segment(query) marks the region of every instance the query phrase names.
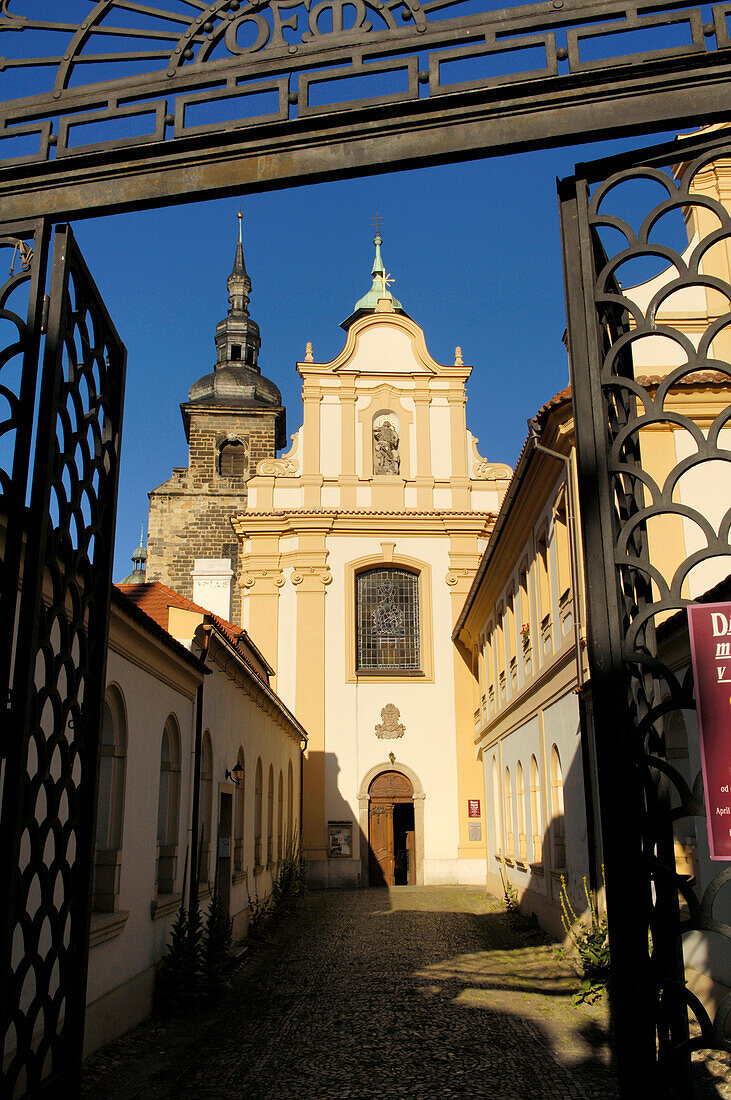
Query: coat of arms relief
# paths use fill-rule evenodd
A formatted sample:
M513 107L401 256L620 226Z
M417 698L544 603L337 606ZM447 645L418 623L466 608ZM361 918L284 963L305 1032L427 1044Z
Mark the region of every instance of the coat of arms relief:
M382 739L395 739L403 736L405 732L405 726L399 722L400 714L400 709L391 703L384 706L381 710L381 717L383 721L375 725L375 730L376 736Z

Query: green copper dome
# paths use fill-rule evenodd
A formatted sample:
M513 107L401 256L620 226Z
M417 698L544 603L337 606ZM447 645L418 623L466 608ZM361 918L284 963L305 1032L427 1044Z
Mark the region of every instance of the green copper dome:
M390 302L391 309L395 312L406 314L400 302L392 295L388 284L393 280L387 275L381 254L382 238L378 232L374 238L375 256L371 273L373 277L372 287L365 295L356 302L353 313L340 326L347 330L354 320L366 313L372 313L376 311L379 302L385 299Z

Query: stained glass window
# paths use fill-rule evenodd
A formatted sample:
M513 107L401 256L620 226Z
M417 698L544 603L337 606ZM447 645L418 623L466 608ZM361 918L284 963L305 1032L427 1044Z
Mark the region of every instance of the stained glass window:
M418 576L406 570L382 567L358 573L356 579L356 666L358 670L379 669L420 670Z

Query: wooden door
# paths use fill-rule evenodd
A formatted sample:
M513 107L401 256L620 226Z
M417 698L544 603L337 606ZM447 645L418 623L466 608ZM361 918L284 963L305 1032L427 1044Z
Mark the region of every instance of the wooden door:
M370 886L394 885L394 851L393 806L392 802L376 802L372 801L370 805L369 821L370 867Z
M407 870L407 885L416 885L415 843L415 833L413 829L406 832L406 848Z

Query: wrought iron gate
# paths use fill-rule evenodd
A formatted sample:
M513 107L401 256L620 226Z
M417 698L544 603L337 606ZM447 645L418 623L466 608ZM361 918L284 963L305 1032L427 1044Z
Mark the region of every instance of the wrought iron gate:
M701 138L578 167L575 176L559 183L572 383L575 404L579 489L586 572L591 677L613 971L613 1017L623 1096L692 1097L691 1051L703 1048L731 1049L723 1030L731 1014L731 995L720 1004L713 1020L685 984L683 937L693 933L731 938L731 927L722 920L721 906L731 912L729 864L713 875L710 862L702 859L699 879L678 872L674 849L679 821L694 818L703 830L702 777L684 774L667 754L668 727L696 708L691 672L666 658L661 623L700 595L698 565L714 557L731 574L731 507L713 524L695 505L692 495L679 489L685 474L718 476L718 462L731 462L729 441L731 405L705 431L689 416L667 406L668 395L694 376L728 387L731 367L722 346L731 336L731 274L712 274L714 249L731 256L731 216L721 202L698 191L702 173L731 171L731 136L710 132ZM669 516L696 529L701 545L666 577L656 555L658 518ZM670 471L649 468L644 433L663 423L670 430L690 433L691 453L684 458L676 451ZM709 322L696 340L689 338L678 315L678 294L708 295ZM629 265L654 259L662 269L644 294L619 282ZM676 230L681 213L695 230L690 244L678 242ZM623 188L628 192L636 219L614 213ZM651 360L661 344L666 365L649 373L637 364Z
M78 1088L84 1019L89 912L100 718L103 697L126 354L68 226L56 229L49 292L44 294L50 225L42 220L31 224L0 226L0 254L14 255L10 277L0 291L0 319L16 334L0 353L0 393L10 408L0 426L0 509L2 564L0 599L0 671L4 710L0 828L0 880L8 895L0 913L0 979L3 1046L2 1093L9 1096L58 1097L71 1094ZM36 434L29 502L25 505L32 434ZM38 393L37 370L42 332L46 342ZM28 289L22 308L17 300Z

